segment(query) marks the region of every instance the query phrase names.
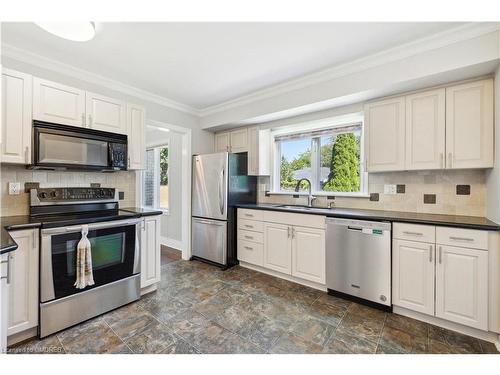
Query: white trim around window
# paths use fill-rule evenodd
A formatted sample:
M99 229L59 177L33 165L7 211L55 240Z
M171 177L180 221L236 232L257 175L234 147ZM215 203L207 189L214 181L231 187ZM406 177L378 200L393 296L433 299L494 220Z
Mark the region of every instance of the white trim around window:
M348 115L329 119L325 119L292 127L282 127L271 130L271 139L273 147L271 147L271 156L273 161L273 165L271 179L271 188L270 195L308 195L308 192L298 192L282 190L280 185L281 149L281 141L276 140L299 139L302 134L305 137L311 136L311 174L312 194L316 196L325 196L354 197L365 198L369 197L368 190L368 174L366 171L364 145L365 145L364 134L363 117L362 113ZM348 127L361 125L360 148L360 192L337 192L320 190L319 182L321 177L318 174L320 170L320 138L321 134L327 134L329 129L334 133L335 129Z

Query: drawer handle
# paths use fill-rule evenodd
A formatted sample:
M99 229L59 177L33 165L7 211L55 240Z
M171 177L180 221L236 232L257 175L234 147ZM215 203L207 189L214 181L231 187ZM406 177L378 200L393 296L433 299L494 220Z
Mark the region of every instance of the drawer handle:
M247 217L254 217L254 215L252 214L245 213L247 214L243 214Z
M459 241L473 242L474 240L473 238L469 238L461 237L449 236L450 240Z
M423 233L415 232L407 231L403 231L404 234L409 235L419 236L423 236Z
M253 248L248 246L244 246L245 249L249 250L253 250Z
M244 237L247 239L254 239L254 237L253 236L249 236L245 235Z
M251 225L245 224L244 226L248 228L253 228L253 225Z

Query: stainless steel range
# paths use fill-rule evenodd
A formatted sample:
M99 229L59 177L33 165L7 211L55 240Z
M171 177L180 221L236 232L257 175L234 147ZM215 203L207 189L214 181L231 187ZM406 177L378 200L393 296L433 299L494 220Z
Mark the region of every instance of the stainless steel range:
M116 190L111 188L52 188L32 189L30 197L30 215L42 223L40 234L41 239L40 270L40 317L39 336L43 337L138 299L140 295L140 219L136 214L119 210ZM88 225L88 235L91 245L93 275L95 284L84 289L77 289L74 285L76 277L76 263L77 245L81 237L82 225Z

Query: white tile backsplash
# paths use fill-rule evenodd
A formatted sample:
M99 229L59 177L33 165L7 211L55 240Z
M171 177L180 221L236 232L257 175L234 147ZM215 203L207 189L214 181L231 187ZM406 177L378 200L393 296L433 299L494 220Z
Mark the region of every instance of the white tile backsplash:
M472 216L486 216L486 170L444 170L442 171L419 171L376 173L369 175L369 193L379 193L379 201L371 201L367 198L357 198L335 197L335 207L385 210ZM304 204L308 201L306 197L294 198L290 195L274 195L266 196L265 191L269 189L269 177L260 177L258 186L259 190L258 199L260 203L297 204ZM401 194L389 195L384 194L384 184L405 184L405 193ZM456 187L458 185L471 185L471 195L456 195ZM423 204L423 194L436 194L436 204ZM319 197L315 205L326 207L330 201L323 197Z
M0 170L1 192L1 216L24 215L29 213L29 194L24 192L24 182L39 182L41 187L86 187L93 183L99 183L104 187L113 187L124 192L125 200L119 201L120 207L130 207L135 206L135 172L131 171L126 171L109 173L93 172L44 171L34 171L26 170L24 166L12 165L1 165ZM21 194L12 196L8 195L8 182L21 182Z

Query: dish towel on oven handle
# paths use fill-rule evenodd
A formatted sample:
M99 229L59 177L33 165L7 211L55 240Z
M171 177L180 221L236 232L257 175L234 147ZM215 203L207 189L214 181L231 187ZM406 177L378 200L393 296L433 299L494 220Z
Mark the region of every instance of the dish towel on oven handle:
M76 281L74 285L77 289L83 289L88 286L94 285L92 265L91 248L91 244L87 237L88 231L88 226L83 224L81 233L82 237L79 242L77 246L76 273Z

